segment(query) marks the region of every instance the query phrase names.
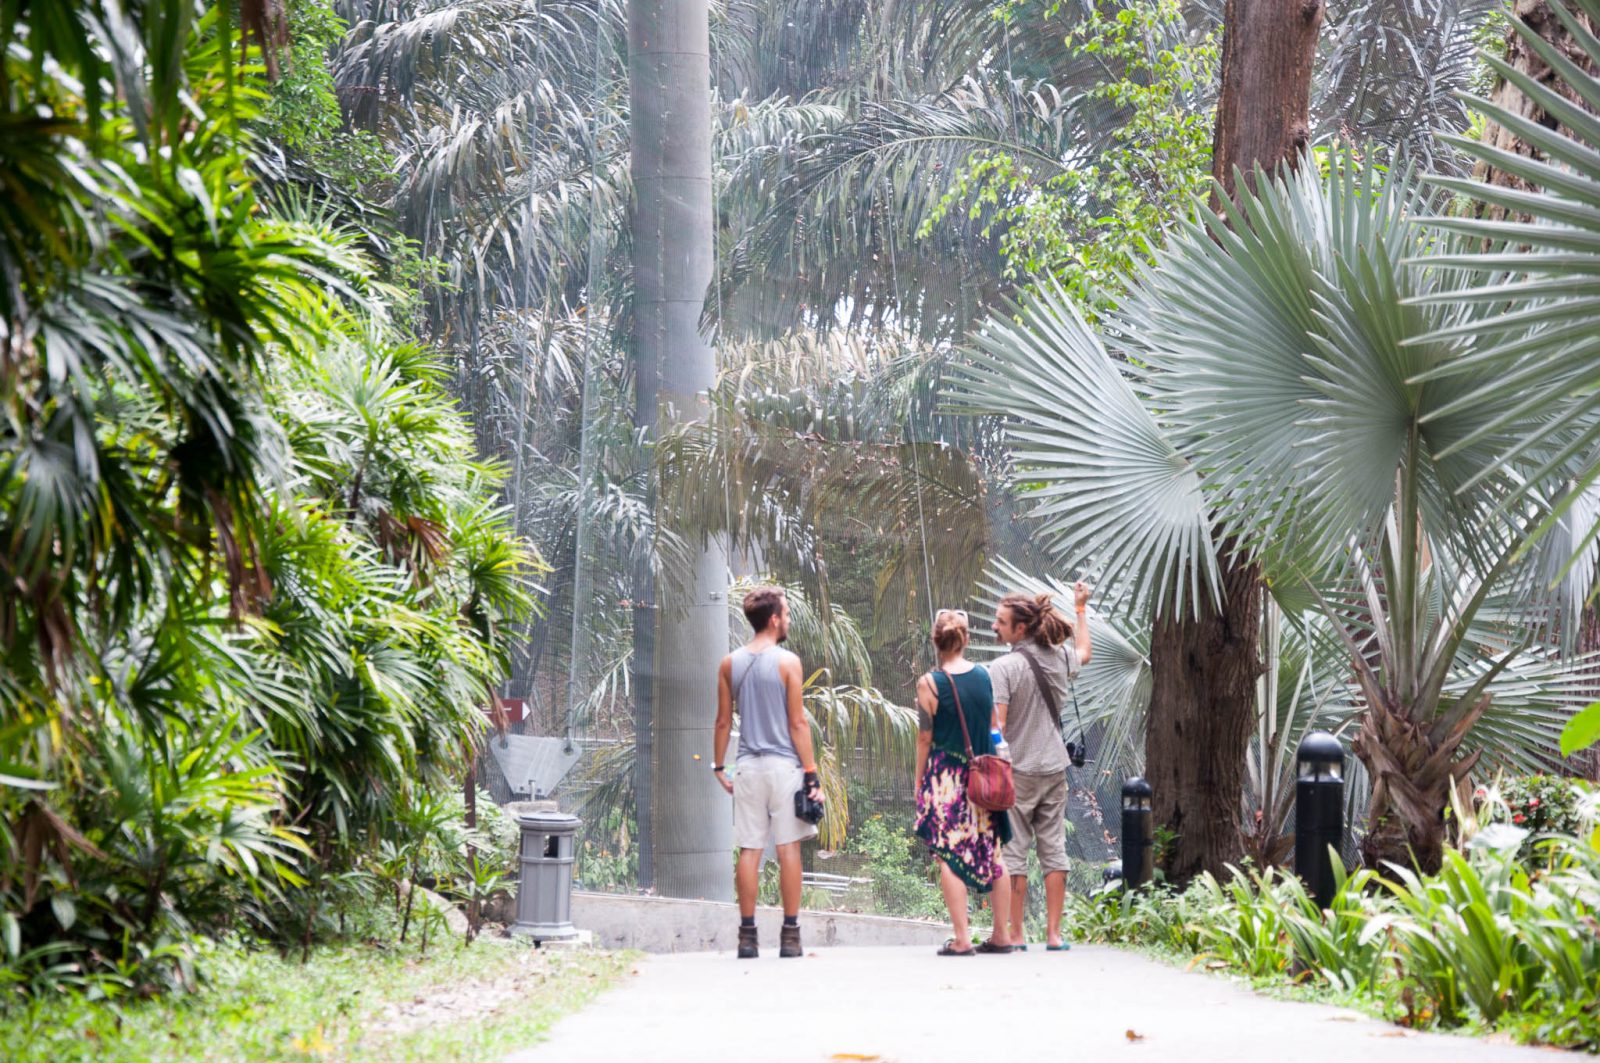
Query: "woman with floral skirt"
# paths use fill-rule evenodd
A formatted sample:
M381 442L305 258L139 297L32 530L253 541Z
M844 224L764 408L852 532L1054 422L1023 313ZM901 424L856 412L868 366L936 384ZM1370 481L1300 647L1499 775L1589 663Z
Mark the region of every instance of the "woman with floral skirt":
M916 833L941 861L941 889L952 920L954 935L938 952L945 956L968 956L978 953L1010 953L1008 928L1009 879L1001 858L1001 848L1011 838L1008 816L975 807L967 796L968 756L963 724L974 756L993 753L990 733L993 710L992 692L987 671L964 657L969 638L967 615L961 610L941 610L935 617L933 637L939 660L938 668L917 680L918 709ZM994 931L992 937L975 948L969 943L968 889L981 893L992 892Z

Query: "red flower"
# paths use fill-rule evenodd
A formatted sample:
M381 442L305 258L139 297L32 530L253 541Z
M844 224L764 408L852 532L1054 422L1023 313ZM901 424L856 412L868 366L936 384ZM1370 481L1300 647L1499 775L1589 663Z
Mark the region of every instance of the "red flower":
M1512 818L1513 823L1517 823L1519 824L1525 821L1526 817L1521 813L1515 813Z
M1541 803L1539 798L1535 797L1528 800L1527 807L1531 809L1538 807Z

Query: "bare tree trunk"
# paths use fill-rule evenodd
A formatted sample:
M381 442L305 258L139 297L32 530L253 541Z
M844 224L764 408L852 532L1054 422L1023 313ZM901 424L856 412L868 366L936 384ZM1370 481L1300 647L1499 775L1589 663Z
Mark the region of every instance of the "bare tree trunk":
M698 328L713 269L713 234L708 0L631 0L628 26L632 168L636 197L634 222L636 421L653 443L658 425L680 424L706 417L705 391L715 382L715 358ZM637 574L642 597L635 604L638 780L636 790L641 840L641 877L665 895L731 899L732 830L726 797L709 770L716 699L716 665L728 646L726 551L718 541L702 543L688 571L657 580L646 570ZM651 486L652 509L662 530L672 532L672 515L654 503L658 492Z
M1247 186L1254 188L1253 170L1258 165L1270 175L1284 164L1293 169L1310 142L1309 102L1311 78L1324 7L1321 0L1227 0L1224 17L1224 36L1221 61L1221 88L1214 135L1212 173L1232 197L1235 168L1245 172Z
M1240 826L1246 750L1255 722L1256 683L1261 671L1259 644L1262 600L1259 571L1254 565L1230 564L1223 574L1223 604L1220 613L1207 603L1198 619L1187 616L1157 620L1151 642L1153 684L1146 739L1146 776L1152 787L1154 821L1176 835L1162 855L1162 865L1170 881L1185 882L1204 870L1220 875L1228 863L1238 863L1244 847Z
M1203 870L1219 875L1242 855L1241 813L1245 755L1255 716L1256 681L1260 673L1261 584L1257 567L1230 559L1224 563L1222 610L1206 607L1198 618L1188 616L1159 618L1151 637L1153 684L1146 745L1146 775L1153 788L1155 821L1177 835L1162 857L1169 880L1182 883ZM1321 0L1227 0L1219 102L1213 145L1213 173L1230 197L1234 195L1234 168L1242 169L1251 188L1256 165L1269 173L1296 165L1309 140L1310 79L1323 10Z

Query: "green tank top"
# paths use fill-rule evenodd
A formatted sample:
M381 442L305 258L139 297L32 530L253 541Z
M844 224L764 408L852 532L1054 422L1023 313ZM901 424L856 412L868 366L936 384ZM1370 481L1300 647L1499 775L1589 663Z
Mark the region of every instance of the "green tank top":
M991 682L987 670L978 664L968 672L952 676L937 670L930 673L938 696L938 707L933 719L932 744L934 748L966 759L966 748L951 685L955 683L955 692L959 694L961 709L971 741L973 756L991 754L993 750L990 737L993 715L993 699Z

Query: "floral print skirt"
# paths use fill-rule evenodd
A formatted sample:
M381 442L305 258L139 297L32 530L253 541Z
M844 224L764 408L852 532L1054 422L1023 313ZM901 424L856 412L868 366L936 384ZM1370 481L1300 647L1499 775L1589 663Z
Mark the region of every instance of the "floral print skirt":
M935 748L930 752L926 772L919 784L916 802L915 834L968 886L979 893L987 892L1005 871L1001 859L1001 846L1011 838L1008 815L975 808L967 798L968 763L964 758Z

